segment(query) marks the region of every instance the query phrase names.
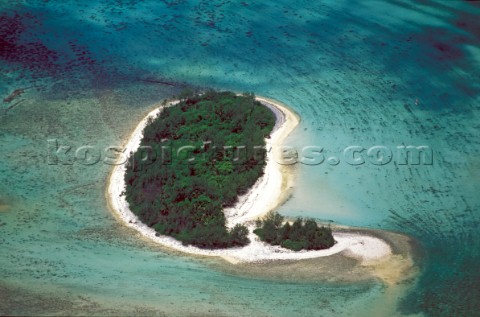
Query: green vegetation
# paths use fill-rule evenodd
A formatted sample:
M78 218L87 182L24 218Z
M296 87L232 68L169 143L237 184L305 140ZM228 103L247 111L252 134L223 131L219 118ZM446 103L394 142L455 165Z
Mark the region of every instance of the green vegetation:
M174 237L186 245L190 244L203 248L222 248L249 244L247 227L239 225L228 231L225 224L223 208L235 205L238 195L245 194L262 174L265 162L265 138L268 137L275 123L274 114L267 108L256 101L253 94L238 96L229 92L208 92L202 95L183 94L181 103L164 109L158 117L150 121L145 129L140 149L131 155L125 176L126 189L125 194L131 210L146 224L152 227L160 234ZM151 146L150 151L145 151L145 146Z
M253 232L259 236L261 240L273 245L281 245L282 247L296 251L304 250L317 250L326 249L332 247L335 243L330 227L319 227L315 221L310 219L305 221L301 218L296 219L292 226L287 222L282 226L285 218L276 212L271 211L261 220L257 220L257 228Z

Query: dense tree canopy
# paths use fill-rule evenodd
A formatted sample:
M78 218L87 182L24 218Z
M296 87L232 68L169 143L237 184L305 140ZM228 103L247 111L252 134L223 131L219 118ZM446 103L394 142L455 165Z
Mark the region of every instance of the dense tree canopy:
M131 209L143 222L152 227L160 234L172 236L186 244L190 244L204 248L220 248L249 244L247 227L238 225L229 231L226 227L223 208L235 205L238 196L245 193L263 173L265 161L265 138L268 137L275 123L274 114L266 107L257 102L253 94L246 94L239 96L229 92L208 92L201 95L186 95L178 105L166 108L146 126L140 148L131 155L125 176L126 188L126 197Z
M257 227L254 231L260 238L261 240L273 245L281 245L281 246L295 251L299 251L303 249L308 250L319 250L332 247L335 243L330 227L319 227L315 221L311 219L305 221L301 218L296 219L291 226L289 222L284 223L284 217L275 212L270 212L261 220L257 220Z

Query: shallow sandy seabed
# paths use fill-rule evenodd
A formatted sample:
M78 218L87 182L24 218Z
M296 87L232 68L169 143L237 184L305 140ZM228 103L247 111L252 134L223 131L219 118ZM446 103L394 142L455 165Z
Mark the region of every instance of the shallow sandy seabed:
M361 257L355 256L346 250L327 256L313 258L289 260L276 260L256 262L240 262L233 265L221 258L213 259L205 259L205 263L225 273L251 278L291 282L317 282L348 283L368 282L374 280L379 280L387 286L391 286L414 281L417 276L420 253L420 248L415 240L402 234L381 230L358 228L334 227L337 232L348 234L356 234L363 237L367 236L385 241L391 248L393 254L377 259L365 260Z

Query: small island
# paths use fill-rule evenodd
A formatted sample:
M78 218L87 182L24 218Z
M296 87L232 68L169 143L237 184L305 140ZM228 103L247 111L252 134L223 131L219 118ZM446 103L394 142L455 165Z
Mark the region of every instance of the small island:
M119 156L108 180L106 191L108 202L115 216L127 226L134 229L144 237L168 249L194 255L219 257L232 264L247 263L264 263L280 260L300 260L326 257L346 251L345 255L368 263L388 258L393 253L388 243L369 234L354 232L336 231L318 226L315 221L298 219L287 224L281 216L268 212L276 209L287 196L288 190L294 186L294 175L288 167L275 163L273 147L280 146L301 121L298 115L287 106L278 101L250 94L238 95L232 93L211 91L198 95L188 93L156 105L138 124L125 142L123 153L131 154L127 165L124 157ZM268 151L264 152L266 143Z
M239 223L228 231L223 209L235 205L238 196L246 193L263 174L265 163L265 138L268 138L275 124L275 117L273 112L256 100L253 94L236 95L230 92L218 92L210 91L203 94L183 96L179 103L174 106L166 107L158 116L147 123L139 149L133 153L124 178L126 186L125 194L131 210L142 222L155 229L157 234L172 236L184 244L211 249L243 246L249 243L247 227ZM142 150L146 147L150 147L153 153L164 153L169 150L169 155L148 164L142 164Z

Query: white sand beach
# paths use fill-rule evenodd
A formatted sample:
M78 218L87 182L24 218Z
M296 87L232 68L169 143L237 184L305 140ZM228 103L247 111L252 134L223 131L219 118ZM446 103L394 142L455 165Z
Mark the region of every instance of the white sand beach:
M297 260L328 256L342 252L346 255L356 258L365 263L385 258L392 254L389 244L379 238L355 233L334 232L334 237L337 243L329 249L316 251L304 251L296 252L276 246L272 246L261 241L253 232L254 226L252 221L276 208L282 200L282 183L284 176L280 165L273 160L274 150L269 150L267 156L267 162L264 175L259 179L247 194L239 198L239 202L234 207L225 209L225 213L228 227L232 227L236 224L245 224L249 229L251 243L245 247L215 250L207 250L185 245L171 237L165 236L156 236L155 230L140 222L136 216L131 212L123 194L125 188L124 175L126 166L122 164L115 166L108 181L106 195L112 209L126 225L135 229L145 237L166 247L186 253L205 256L216 256L221 257L232 263L247 262L259 262L277 260ZM267 140L267 150L280 145L299 123L299 117L286 106L267 98L257 97L256 99L273 111L276 117L276 124L270 138ZM139 146L143 135L143 130L147 123L148 119L156 116L162 111L163 107L158 107L147 115L137 126L126 143L124 153L134 152ZM174 105L177 101L168 105Z

